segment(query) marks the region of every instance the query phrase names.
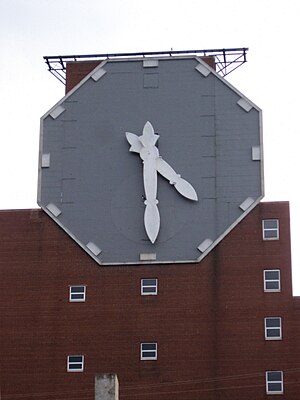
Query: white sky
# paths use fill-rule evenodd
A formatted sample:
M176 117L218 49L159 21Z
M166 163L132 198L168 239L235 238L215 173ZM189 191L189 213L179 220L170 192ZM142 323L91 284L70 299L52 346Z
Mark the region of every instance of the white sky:
M151 51L249 47L248 62L227 77L229 81L263 110L265 169L265 201L290 200L292 243L294 294L300 295L300 232L297 226L300 216L300 193L297 173L300 169L300 145L299 106L300 80L298 70L300 63L299 41L300 33L299 22L300 0L254 0L250 1L236 0L216 0L212 1L190 0L43 0L0 0L0 180L1 184L0 199L0 209L27 208L36 207L37 167L40 117L64 95L64 86L49 73L43 59L43 55L57 55Z

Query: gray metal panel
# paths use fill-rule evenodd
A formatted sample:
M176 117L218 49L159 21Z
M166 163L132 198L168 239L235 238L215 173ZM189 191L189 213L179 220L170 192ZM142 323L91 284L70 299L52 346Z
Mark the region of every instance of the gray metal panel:
M66 109L54 119L46 114L43 120L41 153L51 153L51 166L40 170L41 188L40 206L47 212L46 205L53 202L62 212L55 220L84 248L101 264L140 263L140 254L156 254L156 262L173 262L195 261L202 257L197 247L208 238L216 244L249 210L243 211L239 206L248 196L256 200L261 197L261 162L252 160L252 146L260 146L260 111L254 106L248 113L237 104L242 95L214 73L204 76L194 68L200 63L195 58L166 60L161 59L155 70L158 86L154 85L153 75L145 89L145 74L151 72L150 68L144 69L142 60L108 61L105 65L106 74L97 81L88 79L58 104ZM198 194L199 202L192 202L184 198L162 177L158 176L158 195L161 226L157 241L151 245L144 228L144 196L142 162L138 154L131 153L124 133L129 131L141 135L146 121L150 121L159 135L158 146L160 154L173 168L192 184ZM103 251L96 257L85 247L91 241Z

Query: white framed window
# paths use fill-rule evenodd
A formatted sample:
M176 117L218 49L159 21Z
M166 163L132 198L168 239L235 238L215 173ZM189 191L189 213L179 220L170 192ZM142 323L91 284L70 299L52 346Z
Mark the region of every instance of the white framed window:
M75 286L70 286L69 291L69 301L72 302L84 302L86 299L86 286L84 285L73 285Z
M155 278L144 278L142 279L141 280L141 295L157 295L158 291L158 280Z
M267 219L262 221L263 236L263 240L278 240L279 238L279 220L277 219Z
M83 372L84 368L84 356L82 355L69 355L67 358L67 371L70 372Z
M268 340L278 340L282 339L282 324L281 317L266 317L265 319L264 317L265 333L265 339Z
M266 374L266 393L269 394L282 394L283 392L283 372L281 371L267 371Z
M140 356L141 360L157 360L157 343L155 342L143 342L145 343L141 343L140 350Z
M281 288L280 279L280 270L278 269L266 269L268 270L264 270L264 291L267 292L280 292Z

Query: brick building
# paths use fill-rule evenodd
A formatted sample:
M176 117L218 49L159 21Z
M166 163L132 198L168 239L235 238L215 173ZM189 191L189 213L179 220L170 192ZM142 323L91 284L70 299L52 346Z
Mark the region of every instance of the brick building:
M1 331L1 399L94 399L94 377L100 373L117 373L120 384L120 399L173 400L282 399L298 400L300 305L299 299L292 296L289 207L287 202L262 203L262 161L260 137L260 111L247 99L217 76L199 60L187 58L169 65L169 60L114 62L99 66L76 62L69 67L68 95L42 118L39 190L40 209L0 211ZM126 112L132 107L140 114L145 107L152 122L156 121L160 133L166 129L166 103L172 103L173 136L160 136L159 151L188 179L189 189L179 187L181 177L171 188L166 180L158 179L158 187L143 182L148 175L146 155L143 166L137 155L128 153L122 114L114 114L124 93L131 93ZM164 98L164 90L169 91L177 84L183 98L169 96L165 104L156 104L158 98ZM151 223L142 217L149 203L157 204L150 195L154 192L159 200L158 209L151 210ZM191 102L183 97L194 90L194 78L202 81L196 98ZM199 124L202 135L190 133L187 141L182 134L181 117L185 124L188 119L187 130L193 133ZM106 100L113 91L109 106L103 102L96 86L104 91ZM156 226L156 237L152 236L152 222L157 213L161 217ZM167 173L156 160L157 171L166 178ZM155 143L150 146L138 136L151 155ZM154 132L145 123L144 132L153 137ZM100 163L95 155L104 142ZM197 194L197 199L185 198L192 192L191 185ZM135 125L143 127L145 119L143 114ZM109 84L110 76L119 83L112 88ZM117 76L126 76L124 88ZM103 115L94 117L96 109L102 109ZM191 62L197 70L189 75ZM131 206L136 193L139 204ZM170 153L164 143L167 138L170 144ZM128 129L134 130L135 122L130 122ZM143 87L141 95L135 80ZM116 157L111 164L112 149ZM137 96L129 91L136 87ZM99 207L95 212L96 205L102 195ZM131 179L122 175L124 169ZM105 136L110 130L112 138ZM138 141L130 146L140 146Z

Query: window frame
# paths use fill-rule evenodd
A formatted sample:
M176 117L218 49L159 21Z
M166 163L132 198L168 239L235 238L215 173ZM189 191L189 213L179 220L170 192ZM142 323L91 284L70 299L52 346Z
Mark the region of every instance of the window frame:
M280 269L264 269L263 273L264 285L264 292L280 292L281 290L281 276ZM266 277L266 273L268 272L278 272L278 279L267 279ZM272 282L278 282L278 288L275 289L271 288L267 288L267 283L271 283Z
M144 361L151 360L157 360L157 351L158 345L157 347L157 342L141 342L140 347L140 360ZM154 345L154 348L152 349L146 349L142 347L146 345ZM145 353L151 353L153 352L156 354L153 356L147 357L146 358Z
M83 372L84 370L84 355L68 355L67 358L67 372ZM69 360L73 357L81 357L81 361L73 361ZM81 367L79 368L70 368L71 365L75 365L76 364L81 365Z
M269 241L270 240L279 240L279 219L274 218L272 218L267 219L263 219L262 222L262 228L263 240ZM270 222L268 221L276 221L276 227L274 228L266 228L265 225L266 222ZM266 232L272 232L270 231L274 231L276 232L276 236L272 237L266 237Z
M282 394L284 393L283 382L283 371L266 371L266 394L270 395L275 394ZM270 380L268 375L273 373L280 373L281 380ZM277 384L280 383L281 387L281 389L279 390L270 390L268 385Z
M280 317L265 317L264 320L265 336L265 340L282 340L282 318ZM278 320L279 322L278 326L270 327L267 326L267 320ZM279 335L277 336L268 336L268 332L269 332L273 330L279 330Z
M156 278L141 278L141 294L142 296L149 295L157 295L158 293L158 279ZM146 280L155 280L155 284L153 285L146 285L145 286L144 281L148 281ZM145 292L144 289L146 288L154 288L154 291L152 292Z
M69 288L69 302L85 302L86 300L86 285L70 285ZM74 289L75 288L84 288L83 292L76 292L76 291L72 293L72 289ZM81 294L84 296L81 298L72 298L72 295L78 295Z

